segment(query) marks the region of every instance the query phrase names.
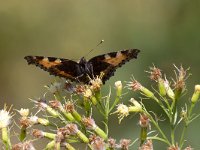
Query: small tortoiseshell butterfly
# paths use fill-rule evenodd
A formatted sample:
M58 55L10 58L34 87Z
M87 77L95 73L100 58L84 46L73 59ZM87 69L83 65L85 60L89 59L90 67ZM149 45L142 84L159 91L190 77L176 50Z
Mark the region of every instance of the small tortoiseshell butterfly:
M98 76L102 73L103 75L102 80L103 84L107 80L112 76L113 76L117 68L124 64L128 61L134 58L136 59L138 54L141 51L137 49L128 49L126 50L119 51L117 52L113 52L93 57L88 61L83 57L81 58L79 62L76 62L68 59L52 57L36 56L26 56L25 59L27 60L28 64L33 64L40 67L42 69L49 72L52 75L63 77L72 81L78 82L89 83L89 78L93 79L94 77Z

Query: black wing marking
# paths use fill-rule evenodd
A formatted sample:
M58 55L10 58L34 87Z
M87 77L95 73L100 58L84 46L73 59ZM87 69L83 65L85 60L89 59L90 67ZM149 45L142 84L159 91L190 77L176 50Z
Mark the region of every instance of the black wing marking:
M137 49L126 49L128 50L124 50L116 52L112 52L107 54L101 55L94 57L88 61L91 63L93 67L93 72L94 76L100 75L100 74L102 71L104 75L102 79L102 80L104 84L106 80L108 80L112 75L113 77L114 73L118 67L120 67L124 64L130 60L134 58L136 59L138 54L141 51Z

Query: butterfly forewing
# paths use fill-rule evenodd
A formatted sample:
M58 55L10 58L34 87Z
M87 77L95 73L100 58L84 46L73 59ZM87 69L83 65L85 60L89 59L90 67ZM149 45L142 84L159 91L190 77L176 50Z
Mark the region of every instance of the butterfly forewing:
M124 50L116 52L112 52L107 54L101 55L94 57L88 61L93 64L93 70L94 76L100 75L100 74L102 71L104 75L102 80L104 84L106 80L108 80L112 75L113 77L114 73L118 67L120 67L128 61L134 58L136 59L138 54L141 51L137 49L127 49L129 50Z
M75 81L77 76L79 76L77 68L78 67L78 63L74 61L62 58L49 57L37 56L26 56L25 59L27 60L28 64L33 64L40 67L42 69L49 72L52 76L53 75L66 78L66 79L70 79L71 81Z

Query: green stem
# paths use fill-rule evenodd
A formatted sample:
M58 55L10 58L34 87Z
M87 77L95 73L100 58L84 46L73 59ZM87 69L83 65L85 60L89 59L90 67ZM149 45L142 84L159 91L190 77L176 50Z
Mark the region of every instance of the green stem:
M171 142L173 146L175 143L175 130L176 120L177 106L177 99L175 99L173 103L172 111L173 113L172 112L172 117L170 119L171 135Z
M63 99L63 98L60 93L59 91L56 91L54 94L55 99L61 102Z
M5 145L6 148L4 149L9 150L11 149L11 144L9 135L8 131L9 132L7 127L3 127L5 128L2 128L2 140Z
M154 96L152 97L151 98L156 101L165 113L168 117L169 119L170 117L170 116L168 112L162 102L159 100Z
M190 122L192 112L195 105L195 103L192 103L189 110L188 114L188 118L185 122L185 124L183 128L183 131L182 131L180 140L179 145L180 145L180 149L183 147L184 143L184 136L187 128Z
M164 133L161 129L157 123L149 113L145 111L144 113L145 113L154 125L162 136L163 137L163 141L164 139L166 144L167 143L170 147L171 144Z
M105 125L105 132L108 136L108 115L105 115L104 119Z

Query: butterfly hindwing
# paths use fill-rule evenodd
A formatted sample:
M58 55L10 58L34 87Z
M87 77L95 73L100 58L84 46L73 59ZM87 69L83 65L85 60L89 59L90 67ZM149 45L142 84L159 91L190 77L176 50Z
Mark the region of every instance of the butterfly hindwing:
M53 75L66 78L66 79L70 79L71 81L75 81L77 76L79 76L78 67L78 63L77 63L74 61L66 59L60 58L51 57L35 56L26 56L25 59L27 60L28 64L32 64L37 66L44 70L49 72L52 76Z
M141 51L137 49L127 49L129 50L124 50L116 52L112 52L107 54L101 55L94 57L89 60L89 63L92 63L93 68L93 72L94 76L99 75L102 71L104 75L102 80L104 84L106 80L108 80L112 75L113 77L114 73L118 67L120 67L128 61L134 58L136 59L138 54Z

